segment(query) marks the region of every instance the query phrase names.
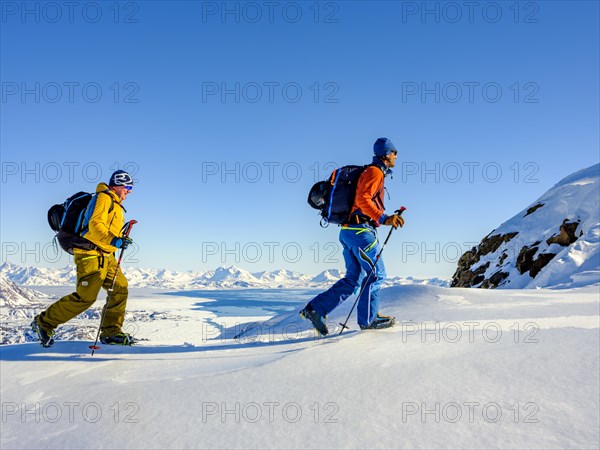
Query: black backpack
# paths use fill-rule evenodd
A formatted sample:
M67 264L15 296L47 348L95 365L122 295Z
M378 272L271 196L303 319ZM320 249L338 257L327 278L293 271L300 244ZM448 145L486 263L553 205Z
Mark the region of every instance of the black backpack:
M358 181L359 177L368 166L349 165L334 170L328 180L319 182L313 185L308 196L308 204L313 208L321 211L321 226L326 227L329 223L333 223L341 225L349 223L355 198Z
M83 224L85 213L90 202L94 195L86 192L78 192L67 199L61 204L54 204L48 211L48 222L52 230L56 232L55 238L62 249L70 254L73 254L73 249L94 250L99 248L90 241L80 236L83 229ZM113 210L114 204L114 200L111 195L112 202L109 210L109 214ZM109 195L107 191L100 192Z

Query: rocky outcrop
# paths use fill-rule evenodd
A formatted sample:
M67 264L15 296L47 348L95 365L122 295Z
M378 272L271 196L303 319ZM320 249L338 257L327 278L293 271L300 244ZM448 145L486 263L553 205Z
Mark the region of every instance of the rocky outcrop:
M452 287L472 287L486 281L484 274L490 266L490 262L477 266L482 257L496 251L501 245L509 242L518 235L518 231L513 233L499 234L485 237L479 245L464 253L459 260L457 270L453 276L451 284ZM494 277L494 281L489 279L486 284L503 281L502 280L507 277L501 274ZM505 259L501 258L501 262ZM496 287L496 285L489 287Z
M451 282L451 287L466 287L489 288L505 287L516 288L561 286L566 287L582 286L594 281L600 284L600 268L598 263L600 251L600 198L598 194L600 186L600 164L577 172L563 179L536 201L500 226L482 240L479 245L470 249L461 256Z
M468 287L495 288L501 285L509 276L509 271L497 270L489 276L485 276L490 266L491 260L482 265L477 264L484 256L496 252L500 246L509 242L519 234L518 232L486 236L479 245L464 253L459 260L457 270L452 278L451 287ZM521 275L527 273L534 279L540 272L557 254L552 252L541 252L539 247L542 241L538 240L529 245L523 245L520 249L514 266ZM547 245L556 244L564 247L570 245L578 239L575 233L580 222L576 221L570 222L566 218L559 228L559 232L554 234L549 238L545 240ZM502 251L494 267L503 267L508 256L507 251Z
M550 245L553 243L556 243L560 245L565 247L575 242L578 238L575 233L580 222L579 221L573 222L568 222L568 219L565 219L560 227L559 233L558 235L554 235L550 238L546 240L547 244Z
M537 241L530 247L526 245L522 247L517 258L516 267L520 274L524 274L530 270L534 262L534 257L538 250L537 244L538 246L541 241Z
M535 242L533 247L524 246L521 250L517 259L516 267L521 275L527 272L534 279L540 271L556 256L556 253L541 253L536 256L539 250L537 246L541 242Z
M535 212L535 211L545 205L543 203L539 203L527 209L527 214L526 212L525 217Z
M483 288L494 288L498 286L509 276L509 272L497 271L492 276L487 279L484 279L480 287Z

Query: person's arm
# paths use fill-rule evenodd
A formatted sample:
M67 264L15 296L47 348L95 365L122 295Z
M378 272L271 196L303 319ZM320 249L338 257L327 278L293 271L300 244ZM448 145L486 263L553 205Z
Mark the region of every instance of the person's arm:
M358 181L355 202L355 206L360 209L360 211L374 221L383 224L388 216L376 205L373 199L381 187L384 181L384 175L380 169L371 165L362 173Z
M112 200L109 195L104 195L98 194L96 197L95 207L88 225L90 235L94 237L94 241L105 245L114 246L113 241L116 236L109 231L109 211L112 204Z

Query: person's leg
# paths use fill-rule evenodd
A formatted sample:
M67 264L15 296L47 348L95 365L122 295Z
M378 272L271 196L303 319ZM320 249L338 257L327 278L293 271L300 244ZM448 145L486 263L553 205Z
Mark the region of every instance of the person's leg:
M361 266L353 250L348 243L349 235L355 232L342 229L340 233L340 239L343 249L343 253L346 269L345 277L338 281L327 290L319 294L309 302L309 306L323 316L327 315L337 307L345 300L354 293L358 285L361 271Z
M128 296L128 284L127 280L119 267L117 268L117 262L115 257L112 255L106 258L106 263L108 267L108 271L104 281L103 286L106 290L110 289L115 271L117 270L117 274L114 288L108 302L107 308L101 330L101 336L113 336L121 333L125 315Z
M379 253L381 249L375 230L371 228L365 228L364 232L356 233L352 238L351 247L357 260L366 274L362 281L361 290L361 295L358 301L357 314L358 323L362 326L367 326L376 318L379 310L379 292L382 283L386 276L385 266L382 259L376 260L376 257Z
M76 254L74 257L77 269L77 284L75 292L64 297L54 303L38 316L38 320L40 325L44 330L49 331L70 320L90 307L95 301L102 285L107 271L107 266L101 267L101 258L97 256L81 255Z
M376 245L377 250L374 254L366 253L363 266L367 270L367 265L369 273L372 269L372 264L375 264L375 269L369 278L368 274L363 281L363 289L358 302L357 313L358 324L364 326L368 325L375 320L379 311L379 295L382 283L386 277L385 267L382 258L375 262L376 256L380 250L379 245Z

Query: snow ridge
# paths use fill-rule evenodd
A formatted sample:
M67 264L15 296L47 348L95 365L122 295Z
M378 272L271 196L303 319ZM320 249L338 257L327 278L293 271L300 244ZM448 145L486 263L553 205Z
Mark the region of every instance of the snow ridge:
M600 163L568 176L555 185L537 200L486 236L479 245L462 256L452 282L454 287L553 288L571 288L600 284Z
M227 267L223 266L207 271L171 271L164 269L150 269L124 266L123 270L131 287L186 290L193 289L241 289L245 288L264 289L297 288L317 289L329 287L333 283L343 277L344 273L336 269L328 269L313 277L302 273L282 269L278 270L252 273L243 269L233 266ZM74 285L76 281L76 271L74 267L52 268L23 267L5 261L0 267L0 273L21 286L47 286ZM408 284L430 284L438 286L447 286L449 281L436 278L428 279L415 279L411 277L397 277L386 280L386 286Z

